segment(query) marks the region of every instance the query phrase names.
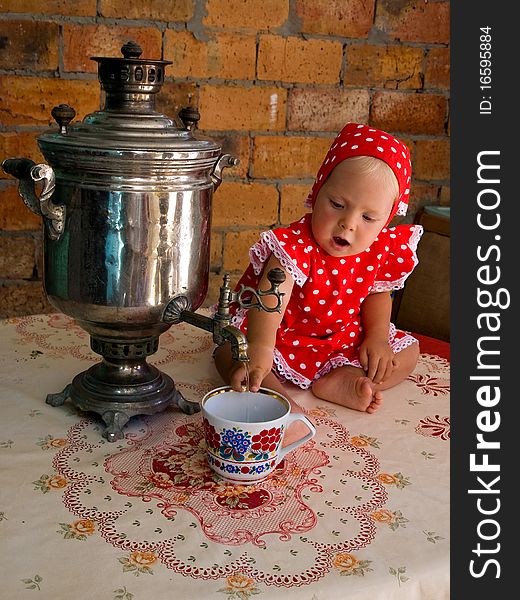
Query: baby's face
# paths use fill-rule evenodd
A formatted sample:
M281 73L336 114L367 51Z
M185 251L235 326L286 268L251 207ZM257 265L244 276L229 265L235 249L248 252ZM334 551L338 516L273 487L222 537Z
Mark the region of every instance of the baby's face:
M312 232L319 246L329 254L336 257L352 256L361 253L370 246L387 222L395 199L394 192L384 179L376 174L360 173L355 161L345 160L334 169L318 193L312 214Z

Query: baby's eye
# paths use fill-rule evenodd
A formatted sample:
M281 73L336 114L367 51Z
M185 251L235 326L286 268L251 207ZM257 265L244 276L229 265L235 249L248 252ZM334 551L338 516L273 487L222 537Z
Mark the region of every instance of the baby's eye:
M331 199L330 202L333 207L337 209L343 209L343 205L340 203L336 201Z
M368 215L363 215L363 219L368 222L371 222L375 220L375 219Z

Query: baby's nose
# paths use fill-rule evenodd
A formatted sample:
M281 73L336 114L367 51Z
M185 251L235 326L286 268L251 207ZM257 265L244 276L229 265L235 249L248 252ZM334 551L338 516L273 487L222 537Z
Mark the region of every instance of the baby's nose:
M352 216L346 215L340 219L339 224L342 230L353 230L355 227L355 220Z

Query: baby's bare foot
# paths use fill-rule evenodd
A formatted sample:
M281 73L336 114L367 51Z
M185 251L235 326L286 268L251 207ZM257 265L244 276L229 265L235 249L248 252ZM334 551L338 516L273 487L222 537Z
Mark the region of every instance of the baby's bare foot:
M355 378L347 376L345 380L344 396L342 404L350 408L364 412L373 413L380 407L383 397L382 391L375 391L375 384L367 377L362 376Z
M375 412L380 406L383 399L383 393L375 390L375 386L372 380L367 377L358 377L357 379L351 380L352 386L350 394L350 401L349 408L352 408L370 413Z
M313 383L312 388L313 393L318 397L349 408L363 412L374 413L380 406L383 399L383 395L379 385L375 384L372 380L364 375L362 370L351 366L346 366L333 370L326 375L318 379Z

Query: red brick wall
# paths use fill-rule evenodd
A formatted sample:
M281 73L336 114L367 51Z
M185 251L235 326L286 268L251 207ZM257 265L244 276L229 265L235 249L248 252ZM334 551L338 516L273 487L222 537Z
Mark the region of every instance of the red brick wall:
M172 117L190 101L199 107L202 117L198 127L240 158L241 165L225 171L225 181L214 196L210 301L215 300L223 272L230 272L235 280L246 263L248 248L263 228L287 223L303 213L302 204L331 139L347 120L355 120L371 124L401 136L411 148L414 167L410 220L417 208L425 204L449 204L449 2L445 0L216 0L0 0L0 159L22 155L41 162L35 138L51 124L50 109L61 102L74 106L80 120L99 106L99 89L92 55L120 56L120 47L131 38L144 47L143 57L171 59L174 64L167 68L167 81L158 99L159 109ZM41 221L23 205L17 193L17 181L0 172L0 317L50 310L41 287Z

